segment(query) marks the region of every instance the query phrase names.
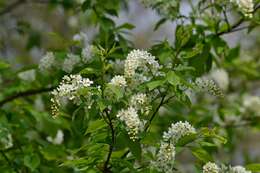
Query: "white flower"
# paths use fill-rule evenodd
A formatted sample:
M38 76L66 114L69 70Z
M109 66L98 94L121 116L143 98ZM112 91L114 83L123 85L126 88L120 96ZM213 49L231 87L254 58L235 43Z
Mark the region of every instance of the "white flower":
M160 148L156 156L156 161L153 161L151 162L152 166L153 166L160 171L168 173L168 172L171 173L173 170L173 166L175 158L175 154L176 154L174 145L170 143L162 142L160 146Z
M13 140L12 136L7 128L4 127L0 125L0 137L1 135L0 142L0 148L1 150L6 149L13 147Z
M253 16L254 7L254 3L253 0L231 0L231 2L236 3L236 4L240 9L243 14L247 17L252 18Z
M124 73L127 78L131 78L135 77L136 72L137 68L139 71L143 71L140 73L151 72L155 74L157 74L156 73L160 67L158 62L154 59L156 58L146 51L140 50L132 50L127 56L124 66Z
M64 139L62 138L64 138L64 134L63 134L62 130L59 129L57 132L56 136L54 137L56 138L54 138L50 136L47 137L47 141L51 142L52 143L57 145L62 144L62 143Z
M195 82L196 86L200 89L199 90L205 91L204 90L215 96L222 97L224 97L222 90L219 88L213 80L210 80L205 77L201 77L203 78L197 78Z
M219 173L220 169L215 163L210 162L206 163L203 167L203 173Z
M253 173L251 171L247 171L244 167L240 166L235 166L231 168L231 173Z
M137 134L141 131L143 130L143 126L144 126L143 122L139 119L136 109L132 107L127 108L129 109L124 109L118 112L118 114L116 115L119 119L125 123L126 127L126 128L131 139L133 140L137 139Z
M49 70L55 63L55 58L53 52L47 52L41 60L40 59L39 65L39 69L42 71Z
M88 38L86 34L87 33L81 32L77 34L76 33L73 37L73 40L79 42L83 44L87 44L88 42Z
M191 134L196 133L195 128L187 122L180 122L182 121L176 123L172 123L171 127L167 130L169 131L163 133L163 140L166 141L170 141L174 144L176 144L180 138L181 138L187 135Z
M66 59L64 60L62 68L65 72L70 73L73 69L75 66L76 65L80 62L80 60L79 56L72 54L68 54Z
M90 62L88 61L92 58L94 51L94 46L92 45L89 45L85 46L86 47L82 50L82 54L81 52L83 62L88 63L86 62Z
M77 93L79 89L90 87L93 83L93 81L92 81L87 78L85 79L83 78L79 75L71 75L67 76L68 75L64 76L62 82L60 82L59 86L53 91L52 92L53 97L51 100L51 102L53 102L52 108L54 116L57 113L58 109L58 108L63 100L64 99L72 100L77 101Z
M245 96L243 102L244 108L245 106L246 111L249 111L254 113L258 116L260 116L260 97L256 96Z
M18 77L23 80L26 81L30 82L34 81L36 76L35 71L35 69L30 69L32 70L23 71L19 73L18 72Z
M113 85L117 86L124 87L127 85L126 79L123 77L125 76L117 75L115 76L111 79L111 80L110 84Z
M130 99L130 104L131 106L136 108L137 110L141 110L142 114L143 112L147 114L149 113L148 98L146 94L142 93L140 93L133 95Z
M221 89L225 91L226 90L228 89L229 83L229 77L227 71L224 69L216 69L212 71L211 70L210 76L218 85Z

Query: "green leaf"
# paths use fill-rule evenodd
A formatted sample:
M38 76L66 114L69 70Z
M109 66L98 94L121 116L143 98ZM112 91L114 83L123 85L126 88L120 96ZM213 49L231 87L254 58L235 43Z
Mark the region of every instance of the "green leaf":
M166 76L166 80L172 85L175 86L179 85L181 80L179 76L174 72L173 71L169 71Z
M146 83L147 86L150 91L158 87L159 86L163 85L164 83L164 81L162 80L155 80L157 81L153 81Z
M81 7L82 11L86 11L86 10L91 8L91 0L85 0Z
M85 75L94 74L98 74L99 72L99 71L93 68L92 68L86 67L88 68L85 68L82 70L80 72L81 75Z
M168 20L165 18L163 18L159 20L156 24L154 28L154 32L155 31L163 24Z
M117 27L116 26L116 30L125 29L131 30L135 28L135 26L129 23L125 23L121 25Z
M260 163L253 163L255 164L250 164L246 165L246 169L251 171L254 172L259 172L260 170Z
M192 154L197 158L205 163L209 161L213 161L213 159L209 153L205 150L201 148L193 148L192 150Z
M26 155L24 158L24 165L28 167L28 169L29 167L31 171L34 171L40 164L40 159L38 155L34 154L30 155Z
M103 119L99 119L94 121L89 122L89 125L85 133L85 135L89 133L91 133L99 130L107 126L107 125Z
M175 34L176 40L175 44L176 48L180 48L186 45L190 39L191 35L190 32L191 34L191 28L188 26L179 26L181 25L177 26L176 32Z
M0 61L0 70L5 69L10 67L11 66L7 63L1 60Z
M192 142L197 139L197 134L192 134L185 136L180 139L177 143L176 146L185 146L187 144Z

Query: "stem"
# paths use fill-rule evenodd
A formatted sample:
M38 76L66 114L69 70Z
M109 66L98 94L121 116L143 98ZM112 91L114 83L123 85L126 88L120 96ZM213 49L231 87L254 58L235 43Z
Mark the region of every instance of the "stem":
M8 164L10 168L11 168L16 172L18 173L18 169L17 171L16 168L13 167L13 165L7 156L2 149L1 152L0 150L1 154L4 158Z
M7 7L0 11L0 16L3 15L4 15L10 12L21 5L27 1L25 0L18 0L9 5Z
M5 104L14 100L18 98L20 98L34 95L47 92L51 91L57 87L51 87L49 88L45 88L33 89L22 92L20 92L16 94L10 96L0 101L0 107L1 107Z
M164 100L165 100L166 95L165 93L162 97L162 98L159 104L156 108L151 117L149 120L149 121L146 125L144 131L146 132L147 131L149 127L152 122L152 121L159 110L162 105L164 104Z
M108 164L109 166L109 161L110 161L114 146L115 142L115 132L112 121L111 117L109 115L108 111L106 110L104 111L108 119L109 124L108 122L108 124L110 128L111 132L111 144L109 146L109 150L106 161L105 162L103 167L103 171L104 173L108 173L112 171L109 170Z

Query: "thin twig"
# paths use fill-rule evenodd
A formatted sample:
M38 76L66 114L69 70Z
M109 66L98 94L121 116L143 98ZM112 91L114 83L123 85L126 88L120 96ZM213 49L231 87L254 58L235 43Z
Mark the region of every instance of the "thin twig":
M109 150L106 161L105 162L103 168L103 172L105 173L109 173L111 172L108 166L109 166L109 162L114 148L115 140L115 133L113 125L112 120L106 108L104 111L109 122L108 124L110 128L111 132L111 142L109 146Z
M37 89L33 89L22 92L20 92L16 94L10 96L0 101L0 107L4 106L3 105L16 99L19 98L30 96L43 93L51 91L57 87L50 87L48 88L43 88Z
M15 168L14 168L12 163L7 156L3 150L0 150L1 155L2 155L8 164L11 169L12 167L14 171L18 173L18 170Z
M0 11L0 16L3 15L4 15L12 11L27 1L25 0L18 0L13 3L7 6L7 7Z

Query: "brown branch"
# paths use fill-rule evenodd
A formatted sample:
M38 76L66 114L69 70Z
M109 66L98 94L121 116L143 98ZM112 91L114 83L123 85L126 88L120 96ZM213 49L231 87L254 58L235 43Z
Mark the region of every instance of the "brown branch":
M9 96L6 98L0 101L0 107L1 107L5 104L14 100L18 98L25 97L38 94L51 91L57 87L50 87L48 88L44 88L34 89L22 92L20 92L16 94Z
M111 172L109 167L107 166L109 166L109 162L114 148L115 140L115 133L113 125L112 120L106 108L104 111L106 115L108 120L108 124L110 128L111 132L111 144L109 146L109 150L106 161L105 162L103 168L103 172L105 173L109 173Z
M6 6L8 7L6 7L2 10L0 12L0 16L3 15L4 15L12 11L27 1L25 0L18 0L9 5Z
M245 18L243 17L240 19L234 24L227 29L228 30L222 31L220 32L215 35L219 36L230 33L234 32L248 28L249 27L240 27L243 22L245 22ZM260 9L260 4L255 7L253 12L252 12L253 14L256 13L257 10Z

